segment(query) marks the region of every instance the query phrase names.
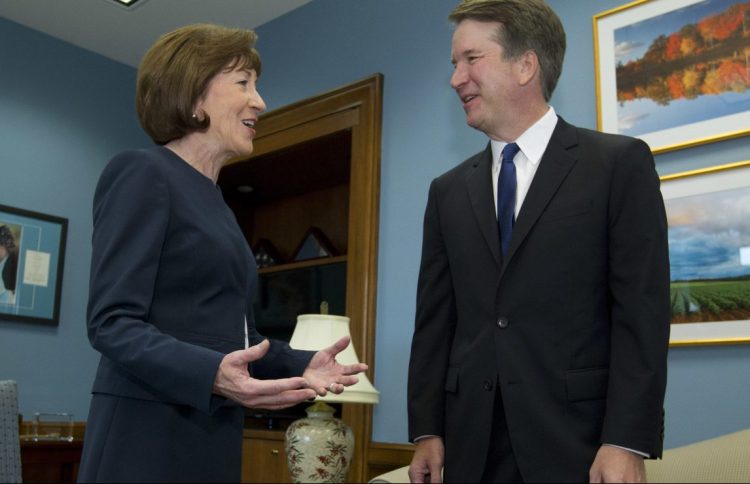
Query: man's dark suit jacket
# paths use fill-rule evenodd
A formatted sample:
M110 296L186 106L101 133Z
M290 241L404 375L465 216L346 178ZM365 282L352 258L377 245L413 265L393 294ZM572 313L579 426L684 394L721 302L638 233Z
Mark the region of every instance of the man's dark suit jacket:
M560 480L584 481L601 442L662 455L663 413L670 314L668 247L666 217L653 158L647 145L640 140L576 128L560 118L518 215L507 256L501 258L492 186L490 146L432 182L427 203L408 391L410 439L433 434L445 438L445 481L478 482L485 466L496 390L501 392L510 438L519 469L525 481Z

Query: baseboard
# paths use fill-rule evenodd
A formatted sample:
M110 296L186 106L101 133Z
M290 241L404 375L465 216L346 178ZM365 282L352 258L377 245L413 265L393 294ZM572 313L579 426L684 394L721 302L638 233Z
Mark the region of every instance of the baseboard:
M411 444L396 444L377 442L371 442L369 446L367 455L368 459L368 473L367 477L368 481L376 476L407 465L411 462L415 447Z

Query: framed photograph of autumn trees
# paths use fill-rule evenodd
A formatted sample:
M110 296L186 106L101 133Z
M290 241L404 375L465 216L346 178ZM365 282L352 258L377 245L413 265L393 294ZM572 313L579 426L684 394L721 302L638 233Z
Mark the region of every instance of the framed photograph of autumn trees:
M670 344L675 345L737 343L750 343L750 160L720 166L663 176L661 188L666 208L669 231L670 270L671 276L670 292L672 307Z
M639 137L648 143L654 153L663 152L750 134L750 0L640 0L600 14L593 17L598 128L602 131Z

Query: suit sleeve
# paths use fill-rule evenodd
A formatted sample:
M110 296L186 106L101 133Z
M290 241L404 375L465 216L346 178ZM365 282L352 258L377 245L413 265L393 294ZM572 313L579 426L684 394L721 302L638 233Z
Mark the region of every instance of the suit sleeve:
M456 322L456 311L453 287L448 258L441 232L438 203L437 185L434 181L431 186L424 218L422 254L418 281L415 326L412 342L408 382L408 404L409 438L412 442L418 437L427 435L444 436L445 395L444 388L453 334Z
M288 343L279 340L269 339L269 350L261 360L253 362L250 366L250 370L253 377L261 379L274 379L301 376L315 353L314 351L296 350L290 347ZM252 296L248 300L247 314L251 316L248 322L248 341L251 346L259 344L266 338L257 331L252 304Z
M610 374L605 422L603 427L602 442L642 451L653 457L661 457L663 434L663 406L666 384L667 356L670 322L670 308L669 289L670 281L666 214L652 155L647 145L639 140L631 140L614 164L609 209L609 279L611 306L611 339Z
M94 224L88 317L88 336L93 347L142 383L151 387L169 403L185 404L210 413L219 403L212 395L213 384L223 353L181 341L160 331L148 321L156 280L161 270L160 257L170 216L169 190L162 174L154 164L130 154L117 156L103 172L96 190L94 201Z

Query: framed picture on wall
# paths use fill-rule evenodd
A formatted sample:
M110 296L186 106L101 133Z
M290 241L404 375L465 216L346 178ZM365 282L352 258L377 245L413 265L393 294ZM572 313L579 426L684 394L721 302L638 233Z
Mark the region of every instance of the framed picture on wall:
M750 134L750 3L746 0L641 0L595 15L593 19L598 129L602 131L639 137L648 143L654 153L663 152Z
M661 178L669 228L669 244L671 275L670 295L672 308L670 344L675 345L738 343L750 342L750 160L731 164L665 176Z
M67 226L68 219L7 206L0 204L0 296L0 320L11 320L56 325L59 321L59 311Z

